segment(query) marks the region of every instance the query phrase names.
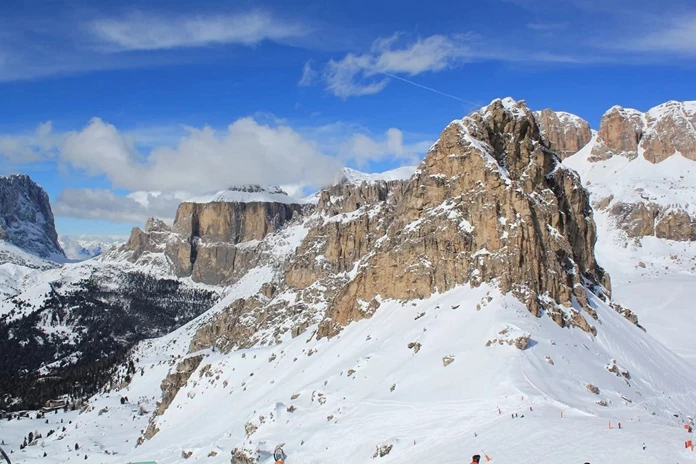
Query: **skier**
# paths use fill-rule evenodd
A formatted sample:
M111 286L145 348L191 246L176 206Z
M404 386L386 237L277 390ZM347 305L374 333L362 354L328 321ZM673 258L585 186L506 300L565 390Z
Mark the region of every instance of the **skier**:
M470 464L479 464L481 456L477 454L472 457L472 463Z
M276 462L276 464L284 464L284 462L287 457L282 448L283 445L277 445L274 452L274 458Z

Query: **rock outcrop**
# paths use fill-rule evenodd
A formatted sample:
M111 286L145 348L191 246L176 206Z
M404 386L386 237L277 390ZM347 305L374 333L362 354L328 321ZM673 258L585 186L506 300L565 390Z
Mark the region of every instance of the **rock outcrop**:
M696 219L691 217L686 211L676 208L669 208L657 204L635 202L637 203L614 203L608 213L613 217L618 228L625 231L629 238L649 236L678 241L696 241Z
M449 125L401 192L367 214L355 215L335 224L337 240L324 240L323 261L336 270L352 268L355 275L338 292L327 311L318 335L331 336L347 323L370 316L378 308L380 298L407 299L422 298L460 285L496 281L504 292L513 291L537 317L546 312L560 325L575 325L592 332L595 328L571 305L574 300L592 317L594 312L587 303L583 279L608 289L608 277L595 261L593 250L596 234L588 195L574 172L564 169L543 140L534 115L523 102L495 100L491 105ZM294 278L297 270L290 266L288 284L305 286L315 277ZM353 270L356 259L363 259ZM306 240L313 240L311 231Z
M134 228L128 241L121 249L106 258L112 259L119 254L125 254L129 261L143 264L158 263L180 277L191 276L194 281L213 285L231 283L256 265L259 257L255 247L269 234L280 229L294 218L303 214L303 204L276 201L266 202L214 201L205 203L184 202L179 206L173 226L169 226L158 220L149 220L144 230Z
M278 268L277 279L254 296L233 301L200 324L190 346L190 353L212 346L224 352L237 348L277 342L287 330L295 337L311 325L319 323L316 337L335 336L346 324L374 315L383 299L413 300L465 284L477 286L485 282L497 284L503 292L513 292L536 317L546 314L561 326L574 326L594 333L596 313L589 305L587 290L607 299L610 291L609 278L593 257L596 235L589 195L575 172L565 168L542 134L535 116L522 101L498 100L461 120L451 122L410 179L344 181L319 193L317 207L303 218L306 237Z
M558 156L563 159L576 153L590 142L592 136L592 132L589 123L575 115L563 112L556 112L550 109L546 109L542 111L534 113L540 128L542 137L547 143L551 150L555 151Z
M178 392L188 381L193 372L198 368L204 356L202 355L197 355L186 358L177 364L176 369L168 374L161 384L162 398L157 403L157 407L150 420L147 428L137 443L141 445L144 440L148 440L158 433L159 430L156 425L156 418L164 414L176 396Z
M603 115L597 141L592 151L591 161L600 161L616 156L625 156L633 160L641 153L644 158L652 163L659 163L676 153L692 160L696 160L696 102L684 102L670 101L642 113L636 110L614 106Z
M0 177L0 240L4 240L30 253L42 258L55 260L66 258L59 243L49 199L45 191L26 175L12 175L5 177Z

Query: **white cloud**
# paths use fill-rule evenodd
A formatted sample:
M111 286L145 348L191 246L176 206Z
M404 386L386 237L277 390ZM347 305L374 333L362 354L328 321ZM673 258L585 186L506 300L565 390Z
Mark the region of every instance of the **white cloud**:
M27 163L45 160L54 156L54 151L60 140L60 136L54 134L51 121L37 125L33 133L14 135L0 134L0 158L5 158L9 163L14 164Z
M395 128L389 128L383 136L376 139L364 134L355 134L340 145L340 153L342 157L353 161L359 166L364 166L369 163L382 161L386 159L402 161L405 164L416 164L424 155L426 150L431 146L432 142L419 142L411 144L405 144L403 132Z
M61 161L92 176L103 174L110 180L114 187L132 190L206 192L223 189L235 184L301 184L311 181L318 183L328 180L341 165L336 158L323 154L316 143L305 138L290 127L283 125L263 125L251 118L242 118L229 125L226 130L218 131L208 127L200 129L188 128L189 132L174 147L158 146L145 155L136 150L134 138L123 134L113 126L95 117L83 130L67 134L61 150Z
M255 11L246 13L202 16L190 15L170 17L137 13L122 19L101 19L92 21L88 26L95 38L109 45L112 51L147 50L158 50L182 47L197 47L215 44L231 44L254 45L265 40L280 41L304 36L308 31L306 27L276 18L265 12Z
M620 41L618 48L638 52L662 52L680 54L692 55L696 54L696 14L692 14L675 17L662 21L662 25L654 28L646 33L640 35L626 40Z
M120 196L107 189L76 189L68 188L63 190L52 206L55 215L84 219L106 220L111 222L144 223L149 217L154 217L169 221L173 220L176 210L181 200L171 194L153 194L145 192L139 192L126 196Z
M304 65L302 75L300 80L298 83L299 86L308 86L312 85L317 77L317 72L313 68L313 60L308 60Z
M328 90L342 98L353 96L374 94L383 90L389 80L385 75L394 74L404 74L413 76L427 72L437 72L454 66L474 58L469 43L472 37L464 35L452 36L434 35L403 46L399 45L399 33L387 38L379 38L373 43L369 52L361 55L350 53L338 61L331 60L327 65L324 75Z
M148 126L123 132L99 118L94 118L81 130L55 134L50 123L41 124L34 133L25 136L11 135L0 137L0 147L7 146L0 155L17 160L42 160L51 155L64 169L90 177L105 178L112 189L65 189L54 203L54 213L60 216L142 224L149 216L171 220L179 203L201 194L207 194L241 184L280 185L293 196L302 196L309 189L328 184L345 164L353 164L362 167L385 162L391 165L413 164L420 159L431 144L412 134L406 135L397 128L391 128L382 134L375 135L359 125L341 122L320 126L293 128L285 121L268 114L239 119L221 130L180 126L158 128L167 136L159 137ZM113 189L123 189L131 193L125 195L115 194ZM261 125L259 118L270 122Z

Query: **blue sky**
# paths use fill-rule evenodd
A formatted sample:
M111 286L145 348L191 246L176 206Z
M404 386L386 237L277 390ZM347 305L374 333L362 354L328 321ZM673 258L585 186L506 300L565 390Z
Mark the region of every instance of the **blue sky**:
M524 98L533 109L553 108L578 114L597 128L603 111L616 104L644 110L667 100L694 100L693 77L696 66L696 6L690 0L556 0L356 1L310 0L161 2L24 0L0 5L0 175L25 171L47 190L53 203L59 233L121 234L151 215L170 219L180 199L242 183L280 184L292 190L328 183L343 165L374 172L418 162L446 124L499 97Z

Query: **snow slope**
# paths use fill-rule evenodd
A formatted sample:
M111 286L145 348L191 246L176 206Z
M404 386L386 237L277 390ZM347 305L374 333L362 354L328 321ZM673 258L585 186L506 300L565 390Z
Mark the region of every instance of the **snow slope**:
M349 168L344 168L341 172L341 176L344 181L350 184L359 185L364 182L367 183L372 183L382 181L389 181L408 180L415 172L418 166L405 166L380 173L365 173Z
M683 423L696 413L696 370L597 299L592 300L601 321L597 338L576 329L562 329L548 318L534 318L519 301L485 285L474 289L464 286L423 300L406 303L385 301L373 318L352 324L333 340L315 340L312 327L295 339L286 338L280 345L238 351L227 355L205 350L206 357L157 422L160 432L137 448L133 445L149 419L136 413L141 405L151 412L160 396L159 384L179 356L185 356L189 340L199 321L194 321L166 337L141 344L134 356L143 370L125 390L95 397L88 411L76 417L65 433L46 438L17 456L17 462L66 462L69 458L103 463L153 460L160 464L183 462L182 452L193 453L186 462L228 463L233 448L244 448L259 454L261 463L272 463L270 455L276 444L284 443L289 463L372 462L376 446L394 446L379 462L421 462L458 463L475 453L485 452L497 463L531 464L542 460L555 463L673 462L696 462L696 454L683 450ZM0 422L1 432L13 450L30 429L46 430L62 413L46 425L36 421ZM489 340L512 340L531 333L530 345L524 352L505 343L486 346ZM237 298L254 292L263 282L251 279L232 290ZM607 369L615 362L618 370L630 372L628 379ZM599 395L587 391L587 382L599 387ZM120 405L120 395L128 396L131 404ZM416 342L422 345L417 353L407 345ZM443 357L455 358L446 368ZM81 451L67 450L79 442Z
M21 291L44 271L56 267L56 264L42 259L19 248L5 241L0 240L0 302L5 299L20 293Z
M613 298L636 313L642 325L661 342L696 366L696 346L693 335L696 331L693 302L693 290L696 286L696 242L683 242L666 240L655 237L629 238L615 226L614 221L605 210L595 210L594 217L597 224L598 238L595 251L598 261L611 274ZM612 203L654 203L667 207L679 207L692 215L696 214L696 163L676 154L657 164L650 163L640 156L632 161L625 157L617 156L601 162L587 162L594 140L575 155L564 160L564 164L580 173L583 184L592 193L592 203L613 196Z
M225 202L239 202L243 203L258 202L273 202L287 204L295 204L302 203L302 201L292 197L278 187L244 186L240 187L236 187L209 195L197 196L187 200L187 202L198 203Z
M564 160L563 164L577 171L580 175L584 185L592 193L593 201L613 197L612 204L619 202L627 203L644 202L669 207L680 207L692 215L696 215L696 162L690 160L677 153L657 164L651 163L641 156L632 160L623 156L614 156L607 160L599 162L589 162L588 158L597 139L595 135L590 143L577 153Z

